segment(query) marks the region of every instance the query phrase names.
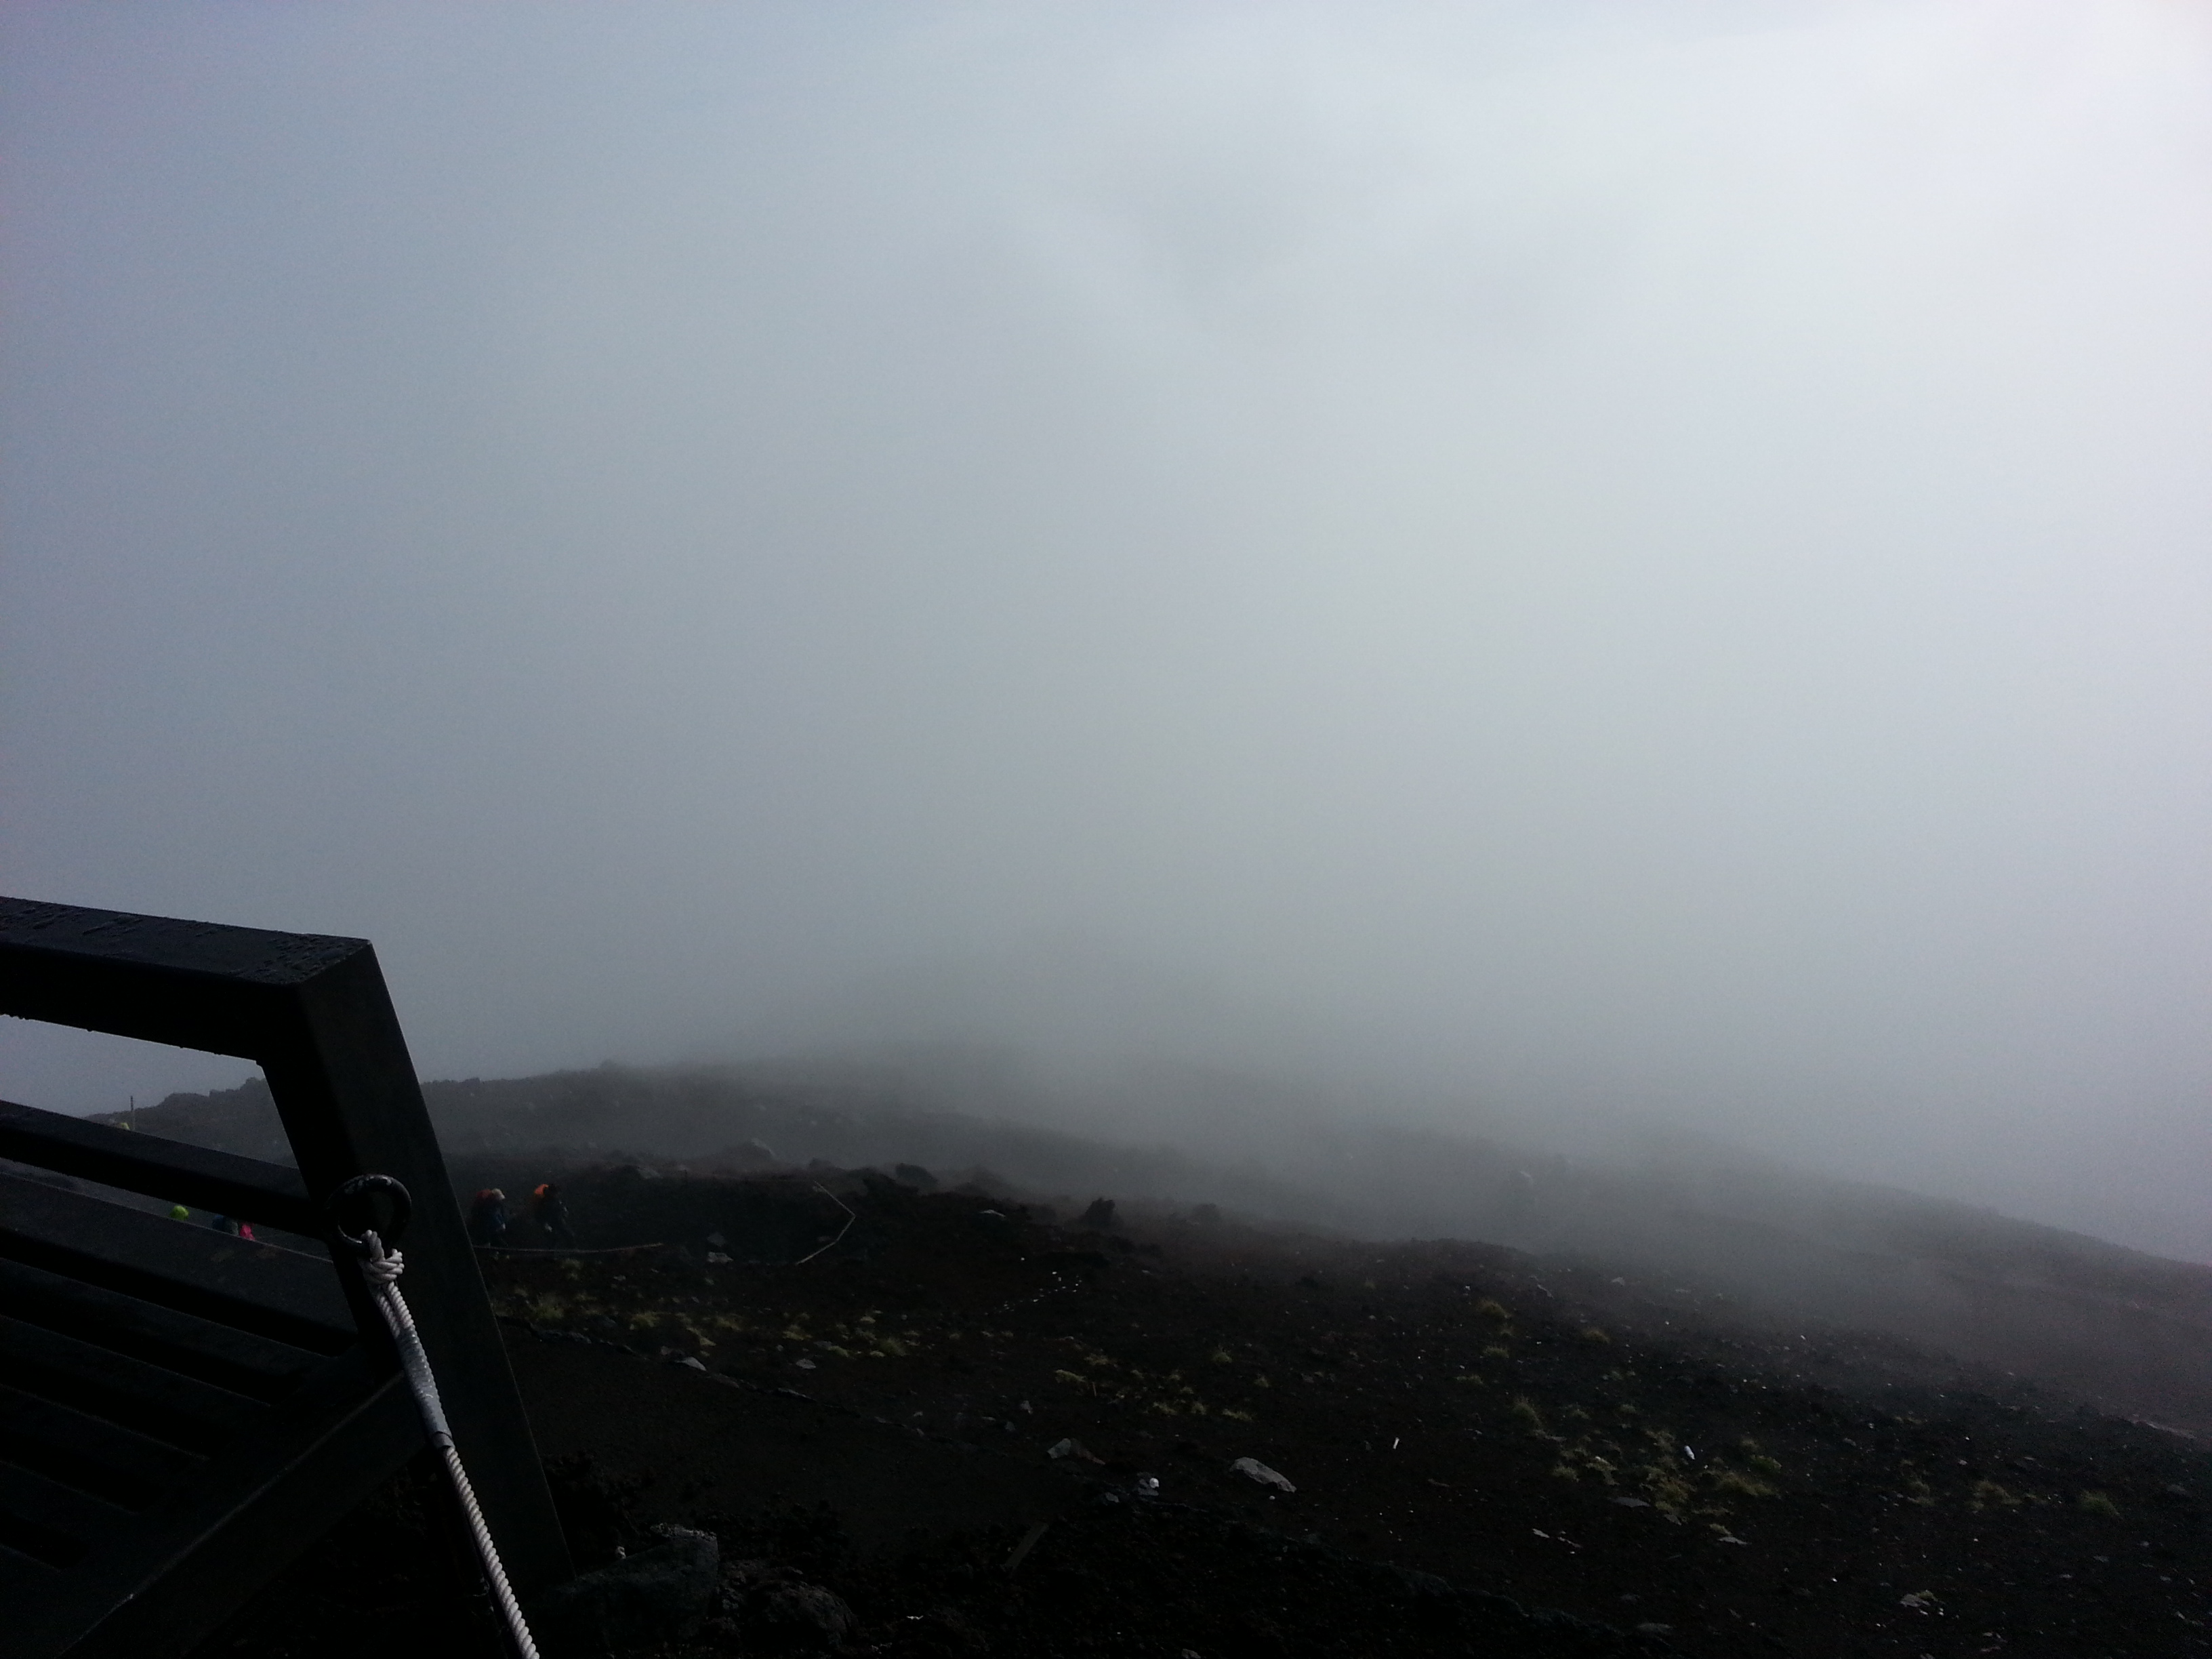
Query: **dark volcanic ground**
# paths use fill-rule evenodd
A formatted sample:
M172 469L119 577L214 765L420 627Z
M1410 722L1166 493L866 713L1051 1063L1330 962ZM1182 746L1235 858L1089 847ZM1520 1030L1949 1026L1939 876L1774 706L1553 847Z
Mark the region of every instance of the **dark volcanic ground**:
M1353 1245L1158 1216L1084 1228L975 1193L929 1194L876 1176L732 1178L661 1176L624 1169L569 1177L583 1244L660 1243L636 1255L488 1255L485 1270L541 1448L556 1471L585 1565L672 1520L720 1533L726 1560L766 1559L837 1593L858 1618L852 1653L1196 1656L1503 1654L2172 1655L2212 1651L2207 1448L2183 1435L2097 1415L1996 1376L1972 1376L1902 1344L1826 1330L1753 1331L1675 1288L1472 1244ZM306 1559L205 1650L244 1655L374 1653L457 1644L455 1575L432 1497L404 1483ZM701 1652L769 1651L771 1638L723 1627L702 1638ZM1297 1488L1267 1486L1231 1468L1249 1457ZM522 1171L468 1171L519 1190Z

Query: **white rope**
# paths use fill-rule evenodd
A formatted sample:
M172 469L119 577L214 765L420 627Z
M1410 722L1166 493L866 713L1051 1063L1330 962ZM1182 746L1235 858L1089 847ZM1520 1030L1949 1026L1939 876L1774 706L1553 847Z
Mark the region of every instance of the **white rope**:
M825 1187L816 1182L814 1189L823 1194L845 1212L847 1220L836 1237L793 1265L805 1265L840 1243L857 1220L856 1212L853 1211Z
M403 1367L429 1439L439 1449L453 1486L466 1515L479 1558L507 1629L522 1659L540 1657L453 1439L427 1354L398 1285L404 1264L399 1250L386 1251L376 1232L366 1231L363 1272L397 1346Z

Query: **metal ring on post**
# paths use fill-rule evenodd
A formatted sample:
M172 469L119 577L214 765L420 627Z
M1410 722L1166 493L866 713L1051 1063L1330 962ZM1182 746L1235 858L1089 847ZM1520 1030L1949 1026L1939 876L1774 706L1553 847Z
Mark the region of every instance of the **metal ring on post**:
M405 1187L396 1178L380 1174L364 1174L348 1180L325 1201L338 1237L359 1254L368 1254L368 1233L374 1232L387 1249L398 1241L411 1218L412 1200ZM390 1216L386 1224L376 1225L373 1206L379 1194L390 1200ZM349 1227L347 1221L356 1214L360 1217L359 1232Z

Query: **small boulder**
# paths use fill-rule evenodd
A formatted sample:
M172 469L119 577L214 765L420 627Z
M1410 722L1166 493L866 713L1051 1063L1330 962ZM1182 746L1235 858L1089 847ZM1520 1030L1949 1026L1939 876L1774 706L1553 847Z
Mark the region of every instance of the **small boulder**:
M824 1587L795 1577L780 1577L754 1587L744 1595L738 1622L750 1651L778 1656L835 1652L844 1646L857 1627L857 1619L846 1602Z
M1274 1487L1286 1493L1294 1493L1297 1489L1285 1475L1250 1456L1243 1456L1235 1460L1230 1466L1232 1471L1243 1474L1256 1483Z
M555 1659L598 1659L601 1656L687 1641L697 1633L714 1607L720 1584L719 1545L713 1534L671 1528L659 1544L583 1575L538 1597L527 1611L533 1634L542 1649Z

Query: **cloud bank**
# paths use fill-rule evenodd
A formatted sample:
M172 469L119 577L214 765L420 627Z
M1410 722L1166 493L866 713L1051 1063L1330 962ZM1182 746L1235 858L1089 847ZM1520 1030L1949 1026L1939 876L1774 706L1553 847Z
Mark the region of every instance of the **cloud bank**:
M4 800L8 887L31 896L376 939L426 1074L464 1074L976 1031L1371 1078L1433 1113L1650 1116L1805 1161L2202 1256L2212 1004L2212 30L2160 5L1146 7L15 7L4 31ZM5 1051L59 1102L107 1107L117 1074L11 1031Z

